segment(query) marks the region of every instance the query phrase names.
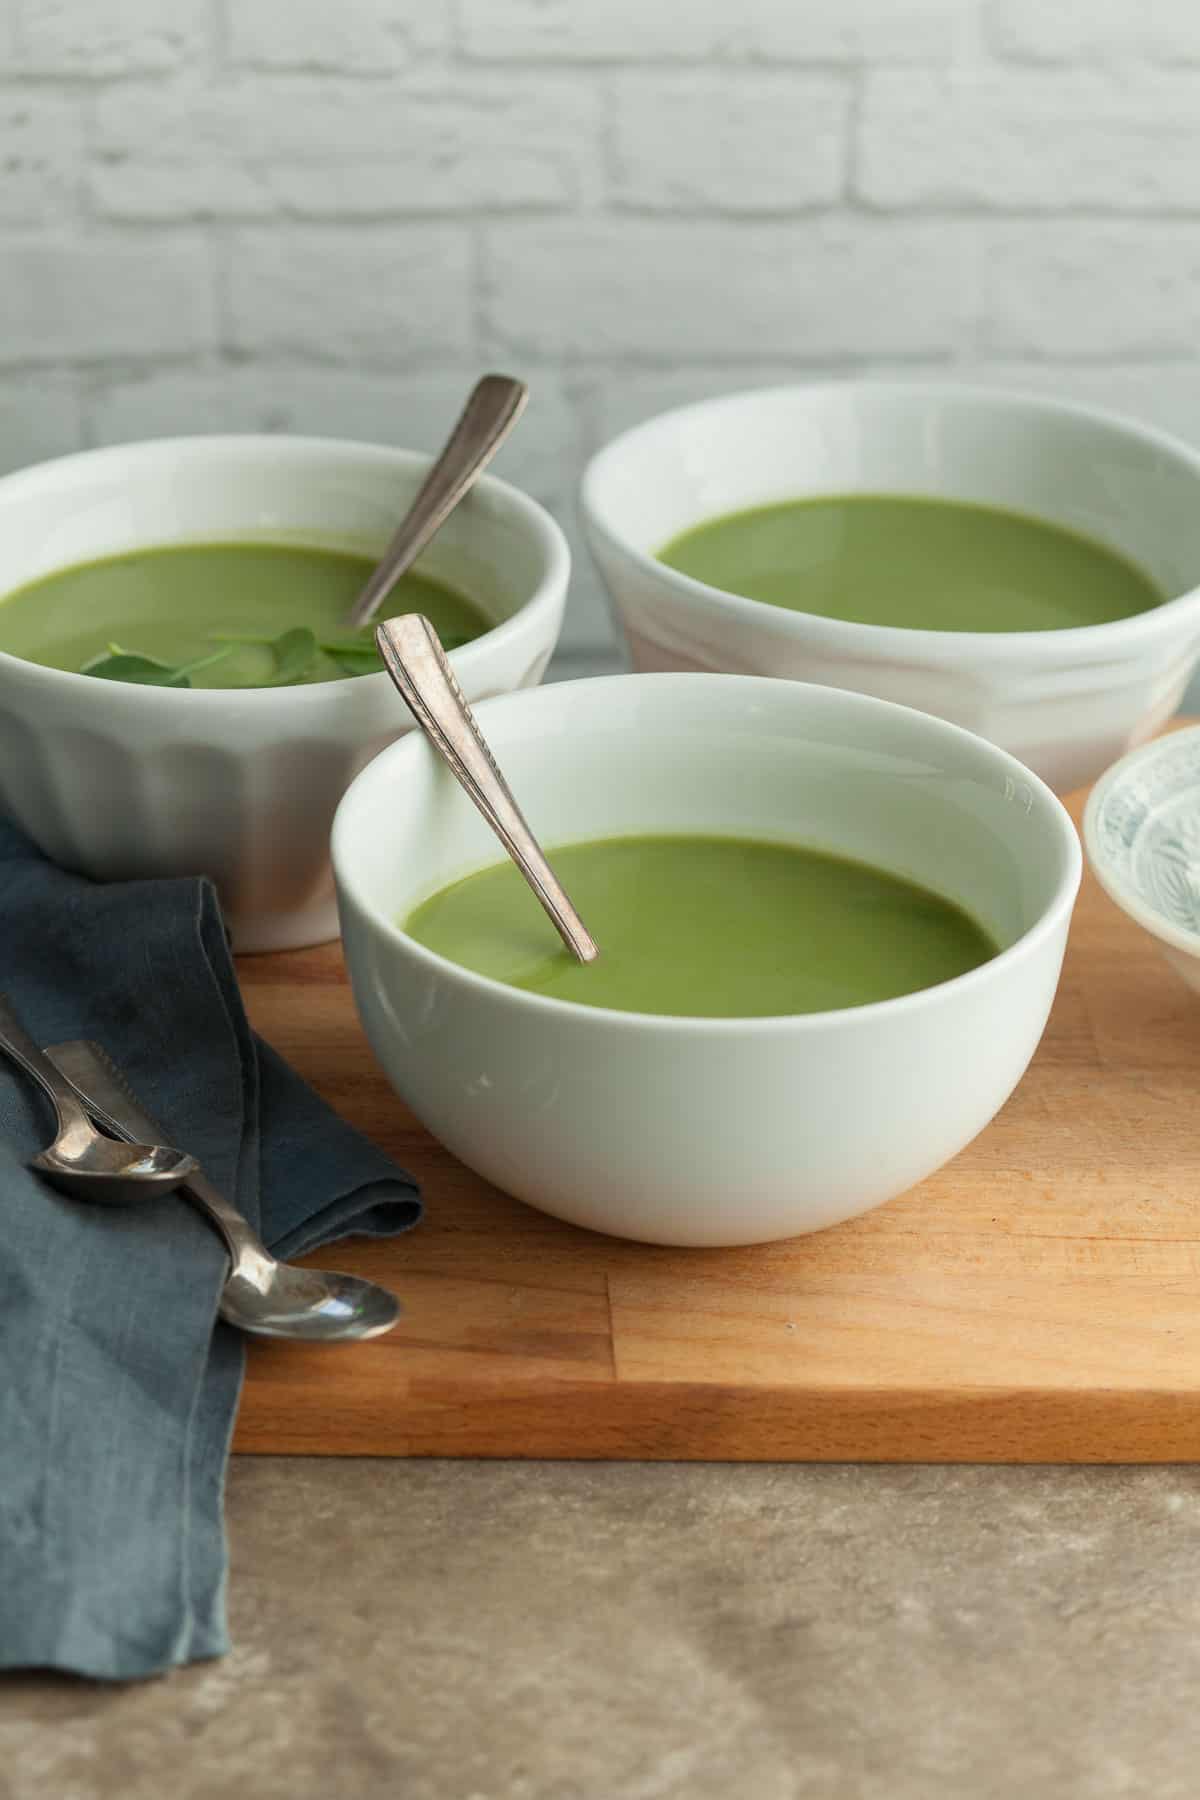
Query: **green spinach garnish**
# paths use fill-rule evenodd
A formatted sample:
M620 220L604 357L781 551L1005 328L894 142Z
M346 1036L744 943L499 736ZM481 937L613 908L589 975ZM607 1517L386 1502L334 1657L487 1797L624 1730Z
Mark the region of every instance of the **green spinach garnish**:
M175 666L125 649L110 641L105 653L101 653L82 666L80 672L104 679L168 687L191 687L190 674L216 663L231 654L232 646L228 645L209 654Z
M264 685L275 686L293 685L303 680L319 657L319 651L315 635L307 626L284 631L271 645L274 661L274 672Z
M321 640L308 627L296 627L273 637L250 634L219 634L212 640L220 646L211 653L175 666L110 643L106 652L91 659L79 671L109 680L168 687L191 687L190 675L225 658L239 645L259 646L271 650L274 665L269 675L235 681L231 686L250 688L297 685L307 680L324 660L332 661L343 676L361 676L384 670L370 626L360 638ZM471 640L466 636L448 635L441 640L446 651L455 650Z

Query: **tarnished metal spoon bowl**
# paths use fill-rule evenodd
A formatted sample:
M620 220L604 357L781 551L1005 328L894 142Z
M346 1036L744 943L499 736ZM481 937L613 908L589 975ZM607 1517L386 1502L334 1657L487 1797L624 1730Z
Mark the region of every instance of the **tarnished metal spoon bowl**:
M179 1187L198 1167L196 1159L188 1153L160 1144L115 1140L98 1130L68 1083L27 1032L9 1001L0 993L0 1049L37 1083L54 1107L58 1130L50 1145L30 1159L30 1166L72 1197L121 1206L145 1200Z
M392 1328L404 1313L400 1301L390 1291L368 1280L340 1272L298 1268L273 1257L251 1224L195 1164L183 1187L183 1195L211 1224L225 1244L231 1261L219 1303L220 1316L237 1328L256 1336L314 1342L356 1341L378 1335ZM97 1045L78 1040L50 1048L54 1069L91 1113L118 1134L131 1137L157 1134L159 1127L133 1094L121 1071Z
M122 1143L90 1129L86 1137L72 1127L30 1160L30 1165L60 1189L76 1198L121 1205L139 1202L179 1187L197 1168L194 1157L168 1146Z
M293 1267L264 1253L256 1257L244 1247L225 1285L220 1304L221 1316L232 1325L258 1336L328 1342L360 1340L381 1334L393 1328L403 1310L396 1296L373 1282L346 1273Z

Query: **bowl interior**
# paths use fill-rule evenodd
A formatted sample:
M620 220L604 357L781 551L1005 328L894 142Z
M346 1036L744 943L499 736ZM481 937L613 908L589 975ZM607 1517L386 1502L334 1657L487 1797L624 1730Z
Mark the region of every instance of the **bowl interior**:
M0 597L58 568L146 546L223 540L309 543L378 557L416 492L431 459L416 453L324 440L246 436L180 440L124 446L49 462L0 482ZM454 513L419 561L421 570L467 594L494 624L507 619L531 598L547 575L550 553L528 503L505 485L484 480Z
M1170 598L1200 583L1200 457L1163 435L1111 416L1000 392L937 386L844 383L743 392L660 415L615 440L595 457L584 480L585 507L596 525L632 550L652 557L677 533L721 514L775 501L849 492L907 494L971 501L1025 512L1074 529L1123 553L1147 572Z
M884 867L958 901L1006 948L1036 924L1078 869L1078 847L1068 818L1050 792L1005 754L938 720L862 696L771 679L664 674L570 683L490 701L479 709L480 721L531 825L545 845L643 832L708 832L810 845ZM344 889L389 930L436 889L500 857L497 841L421 736L413 734L375 759L346 794L334 826L333 860Z

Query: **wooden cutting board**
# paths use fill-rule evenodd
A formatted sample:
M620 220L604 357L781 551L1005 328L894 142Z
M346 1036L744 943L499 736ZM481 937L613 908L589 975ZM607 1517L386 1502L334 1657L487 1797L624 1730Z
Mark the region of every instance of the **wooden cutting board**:
M427 1199L427 1222L394 1243L347 1243L310 1260L378 1278L401 1293L408 1317L391 1336L351 1348L252 1345L235 1448L253 1452L644 1459L1151 1462L1200 1458L1200 1004L1133 925L1085 878L1057 1002L1042 1046L1013 1099L980 1138L937 1176L864 1218L812 1236L754 1249L675 1251L606 1239L543 1216L490 1187L437 1146L387 1086L358 1027L337 947L243 960L240 973L253 1023L341 1112L417 1174Z

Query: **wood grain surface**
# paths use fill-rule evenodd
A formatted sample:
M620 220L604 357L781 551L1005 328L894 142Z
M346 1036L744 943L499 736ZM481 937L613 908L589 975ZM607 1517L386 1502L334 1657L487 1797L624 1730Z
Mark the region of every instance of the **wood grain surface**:
M812 1236L745 1250L670 1250L607 1239L545 1217L492 1188L435 1144L384 1081L358 1026L337 947L242 960L239 975L254 1024L339 1111L417 1174L426 1196L427 1222L394 1243L349 1242L309 1260L373 1276L401 1293L408 1317L391 1336L352 1348L253 1345L234 1448L271 1453L764 1460L1157 1462L1200 1458L1200 1001L1086 876L1057 1000L1043 1044L1017 1092L991 1126L940 1174L864 1218Z

